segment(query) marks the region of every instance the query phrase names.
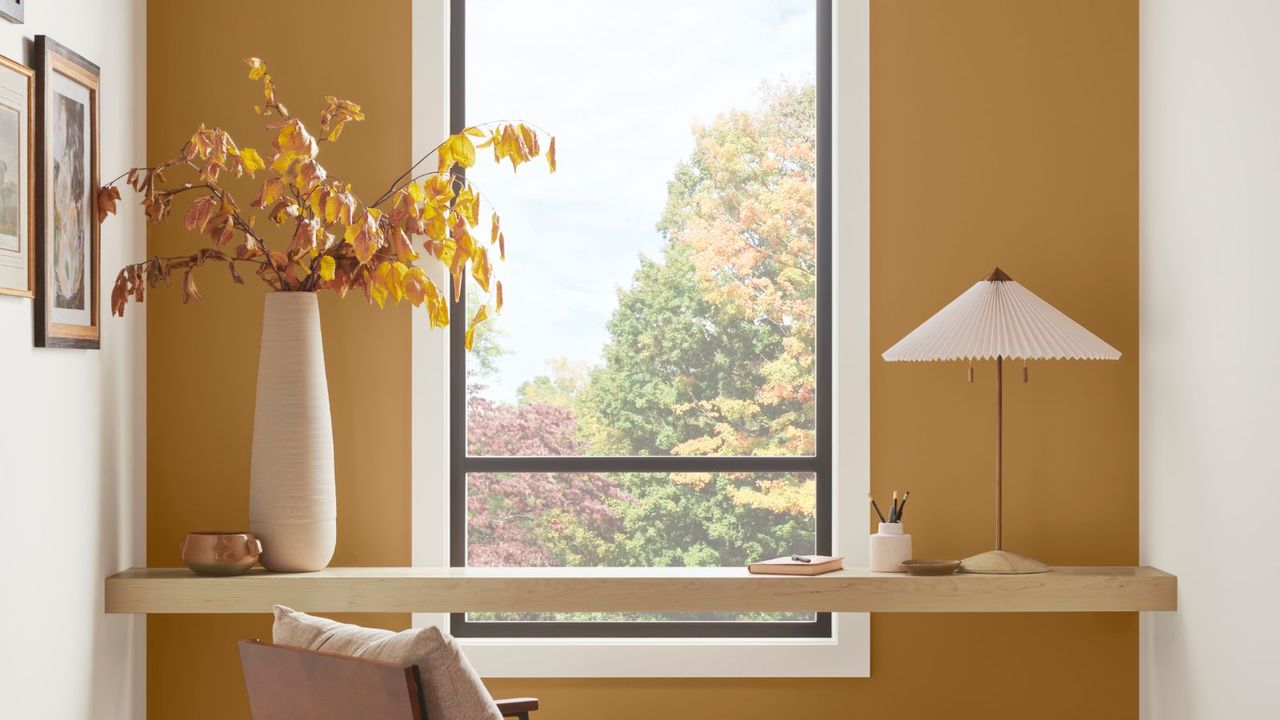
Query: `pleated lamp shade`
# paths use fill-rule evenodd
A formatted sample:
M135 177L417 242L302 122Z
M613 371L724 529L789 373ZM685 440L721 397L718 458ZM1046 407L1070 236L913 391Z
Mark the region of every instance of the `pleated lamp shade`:
M882 357L887 361L932 361L1004 359L1038 360L1059 359L1082 360L1118 360L1120 352L996 268L988 277L974 285L885 352Z

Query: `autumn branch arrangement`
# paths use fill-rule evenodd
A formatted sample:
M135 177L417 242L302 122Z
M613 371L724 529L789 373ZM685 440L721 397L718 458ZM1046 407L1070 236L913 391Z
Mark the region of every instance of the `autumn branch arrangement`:
M424 253L448 269L455 298L460 296L467 272L485 295L468 326L465 343L470 350L476 326L503 305L502 283L495 279L491 251L505 259L505 238L496 212L489 212L489 238L480 238L481 202L479 191L465 178L464 171L475 164L478 149L491 148L495 162L509 161L513 169L543 154L541 132L521 122L467 128L444 141L389 184L388 189L370 204L353 195L350 185L329 174L317 159L322 142L337 142L347 124L365 119L359 104L327 96L316 136L277 99L271 76L262 60L248 57L249 79L262 81L265 103L254 110L271 121L265 127L275 134L269 163L252 147L240 147L225 130L201 125L175 156L155 166L129 170L97 190L97 218L100 223L115 212L121 194L115 184L123 180L141 196L141 205L150 223L165 223L178 195L193 194L182 222L187 229L207 236L211 245L189 255L157 256L121 269L111 295L112 315L122 315L129 298L142 303L146 290L171 281L180 272L184 303L201 299L193 273L207 263L226 264L235 283L244 283L240 268L246 265L273 290L287 292L333 291L342 297L355 286L380 307L405 300L428 311L433 328L450 324L448 300L420 265L414 242L419 237ZM261 170L267 175L247 213L221 182L226 177L254 177ZM555 172L555 138L549 136L544 158ZM195 174L195 179L170 184L166 174ZM438 156L435 170L422 169L432 155ZM281 237L273 248L265 236Z

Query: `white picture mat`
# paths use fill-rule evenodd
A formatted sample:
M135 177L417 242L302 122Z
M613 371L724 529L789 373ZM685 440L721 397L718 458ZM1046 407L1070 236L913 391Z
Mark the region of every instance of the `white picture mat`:
M45 203L46 250L48 259L45 263L46 301L52 323L86 326L92 325L92 310L95 294L92 260L92 224L97 218L91 217L92 205L89 185L92 181L92 116L91 95L89 89L63 74L55 72L51 78L52 102L57 103L60 95L84 105L82 148L82 159L85 176L84 222L84 306L81 310L56 307L56 280L54 274L53 251L54 203L49 201ZM57 138L47 138L50 150L47 154L45 171L46 183L53 183L53 163L62 146Z
M29 175L29 82L26 76L5 68L0 68L0 112L16 111L18 115L18 128L17 147L19 160L17 168L6 172L16 172L18 191L18 235L0 234L0 287L30 290L28 274L30 246L29 239L29 204L30 200Z

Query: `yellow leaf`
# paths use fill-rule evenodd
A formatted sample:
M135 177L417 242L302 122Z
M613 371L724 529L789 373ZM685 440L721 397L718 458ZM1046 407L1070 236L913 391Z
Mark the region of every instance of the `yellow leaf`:
M471 189L470 185L465 185L457 194L457 198L454 207L455 211L461 214L466 220L469 225L474 226L479 222L480 196Z
M449 305L442 293L430 279L424 277L424 292L426 304L432 327L447 327L450 321L449 312Z
M392 261L389 265L395 272L397 280L403 280L409 271L409 267L405 263L397 261Z
M390 231L391 246L400 260L408 262L418 259L418 255L413 249L408 237L403 228L399 226L393 226Z
M270 212L271 219L277 224L281 224L285 222L286 218L298 217L299 209L293 198L289 197L277 203Z
M465 348L469 351L471 350L474 342L474 336L477 325L487 319L487 306L481 306L474 315L465 334Z
M281 197L283 193L283 181L277 177L270 177L262 185L259 195L251 204L255 208L264 208L277 202Z
M470 256L472 275L473 278L484 292L488 292L490 283L492 267L485 249L481 244L477 244L472 248Z
M385 289L393 302L398 304L403 296L402 276L392 263L383 262L378 268L376 281L377 285Z
M276 153L271 167L273 171L280 175L284 175L288 173L291 166L295 160L285 153Z
M253 148L245 147L240 152L240 156L243 162L245 170L252 176L258 170L265 169L265 163L257 151Z
M404 278L404 289L405 295L415 307L421 305L425 297L426 290L425 285L426 276L422 269L417 267L409 268Z
M501 281L497 281L495 290L496 296L496 311L500 312L504 304L503 293L503 286Z
M415 204L421 204L425 198L425 193L421 184L416 181L412 181L407 186L407 192Z
M491 215L491 244L496 243L500 234L499 225L499 217L496 212Z
M276 146L279 152L287 156L295 158L299 157L314 158L319 150L315 140L307 131L300 121L293 119L286 123L281 129L276 140Z
M469 127L464 130L465 134L476 137L484 137L483 131L478 128L474 127Z
M452 153L457 163L464 168L469 168L475 164L475 146L469 137L463 133L452 136L449 142L452 147Z
M519 128L526 152L530 156L537 156L540 152L540 148L537 136L529 127L523 124L518 124Z
M326 196L323 207L323 219L326 224L332 224L338 221L341 202L337 196L331 194Z
M549 171L553 174L556 170L556 140L553 135L550 140L546 156L549 167Z
M252 80L257 80L262 78L267 69L262 60L256 57L245 58L245 62L249 65L250 69L248 77Z

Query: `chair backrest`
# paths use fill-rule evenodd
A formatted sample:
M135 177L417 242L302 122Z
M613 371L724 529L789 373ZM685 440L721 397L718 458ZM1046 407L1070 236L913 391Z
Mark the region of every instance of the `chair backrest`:
M253 720L349 720L354 717L371 720L425 720L422 687L417 667L270 644L259 640L243 640L238 644Z

